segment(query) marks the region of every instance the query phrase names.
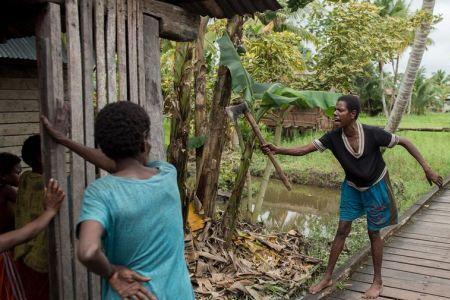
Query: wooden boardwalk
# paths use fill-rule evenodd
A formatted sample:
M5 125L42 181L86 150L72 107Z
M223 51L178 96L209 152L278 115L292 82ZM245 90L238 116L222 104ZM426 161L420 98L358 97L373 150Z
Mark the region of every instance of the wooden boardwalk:
M382 294L378 299L404 299L411 300L416 299L427 300L450 299L450 187L448 183L443 190L420 208L407 222L386 241L384 250L382 271L384 286ZM370 255L352 273L349 280L344 284L344 290L336 290L326 299L339 299L343 300L360 299L364 291L368 289L372 280L373 269Z

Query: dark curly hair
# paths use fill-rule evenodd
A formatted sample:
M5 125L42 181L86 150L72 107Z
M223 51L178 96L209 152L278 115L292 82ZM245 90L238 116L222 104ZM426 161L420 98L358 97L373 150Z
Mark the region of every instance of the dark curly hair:
M95 138L97 143L106 156L114 160L129 157L135 157L142 152L141 146L144 138L149 133L150 123L149 117L143 108L136 104L126 101L122 101L106 105L98 114L95 123Z
M361 110L361 106L360 101L358 97L354 95L344 95L340 97L339 97L337 101L341 101L346 103L347 110L350 112L355 111L356 111L356 115L355 120L358 119L359 114Z
M26 139L22 147L21 153L23 161L31 167L34 168L34 167L38 167L41 162L41 151L40 134L35 134L37 135L33 135Z
M21 162L21 159L17 156L13 154L5 152L1 152L3 153L0 153L0 176L2 176L10 174L15 166Z

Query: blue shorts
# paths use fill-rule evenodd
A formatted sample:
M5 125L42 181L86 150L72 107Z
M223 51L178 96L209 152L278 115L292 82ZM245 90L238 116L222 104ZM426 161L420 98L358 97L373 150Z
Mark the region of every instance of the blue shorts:
M385 177L367 190L361 191L349 185L346 179L343 183L341 189L340 216L340 221L352 221L366 214L367 216L367 225L369 231L377 231L388 226L397 224L398 219L397 208L390 185L386 182Z

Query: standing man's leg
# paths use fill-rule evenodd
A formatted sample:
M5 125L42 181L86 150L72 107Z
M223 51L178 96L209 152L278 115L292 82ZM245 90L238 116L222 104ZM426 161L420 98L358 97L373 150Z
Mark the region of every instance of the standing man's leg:
M380 231L370 231L369 229L368 233L371 244L371 251L374 269L373 283L369 289L364 294L363 298L368 299L375 299L381 294L382 288L382 278L381 273L383 250L383 241L380 235Z
M310 287L309 291L311 294L315 294L320 291L332 285L332 275L334 268L339 256L343 249L345 241L351 230L352 221L339 221L339 225L331 248L326 272L321 281L317 284Z

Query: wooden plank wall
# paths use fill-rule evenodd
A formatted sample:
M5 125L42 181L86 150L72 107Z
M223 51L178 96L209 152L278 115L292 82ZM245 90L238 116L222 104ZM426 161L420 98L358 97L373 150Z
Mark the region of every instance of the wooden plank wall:
M0 152L7 151L19 155L24 140L32 134L42 132L39 122L40 111L54 121L66 113L62 108L65 99L70 106L71 127L69 133L73 140L94 148L94 113L109 103L120 100L131 101L142 105L150 115L151 120L152 148L151 159L165 159L162 119L163 102L160 84L160 63L159 20L143 13L144 6L142 0L66 0L63 8L57 3L46 3L36 24L37 56L39 61L23 65L17 61L4 66L0 61ZM75 253L76 245L75 226L81 206L85 187L96 178L95 167L75 154L70 153L43 133L44 177L55 177L71 196L71 201L66 201L58 217L50 228L51 266L50 276L52 299L100 299L100 279L90 273L76 260ZM62 45L61 25L63 21L66 29L66 50ZM64 8L64 18L60 15ZM61 55L65 50L67 55Z

